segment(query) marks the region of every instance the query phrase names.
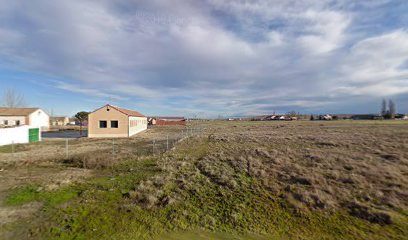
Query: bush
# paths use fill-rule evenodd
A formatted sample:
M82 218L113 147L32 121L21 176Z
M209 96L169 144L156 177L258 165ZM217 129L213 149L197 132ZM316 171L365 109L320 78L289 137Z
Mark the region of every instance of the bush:
M65 158L62 160L63 164L70 165L68 166L75 167L89 169L104 169L112 167L117 161L122 160L120 159L114 159L114 157L111 153L96 151L98 152L93 152L75 155L68 158Z

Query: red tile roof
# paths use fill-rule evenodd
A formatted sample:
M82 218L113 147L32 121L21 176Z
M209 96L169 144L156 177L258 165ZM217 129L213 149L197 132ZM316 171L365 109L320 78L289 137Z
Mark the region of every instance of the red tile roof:
M144 115L136 111L126 109L117 107L115 106L113 106L109 104L106 106L109 106L125 114L126 115L134 117L145 117Z
M163 119L184 119L184 117L174 116L156 116L152 118Z

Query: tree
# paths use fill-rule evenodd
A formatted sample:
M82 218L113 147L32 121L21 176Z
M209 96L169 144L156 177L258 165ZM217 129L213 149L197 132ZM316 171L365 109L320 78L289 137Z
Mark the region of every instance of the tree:
M2 101L4 106L10 108L24 107L26 104L24 96L20 94L13 89L8 89L4 91Z
M387 114L387 104L386 99L383 99L382 101L381 114L384 118Z
M88 114L90 113L83 111L79 112L75 115L75 117L78 121L80 125L80 136L82 136L82 130L83 122L87 120L88 118Z
M297 115L296 111L290 111L285 114L289 117L297 117Z
M396 107L395 103L391 100L389 100L388 104L389 112L389 116L392 120L395 116L396 112Z

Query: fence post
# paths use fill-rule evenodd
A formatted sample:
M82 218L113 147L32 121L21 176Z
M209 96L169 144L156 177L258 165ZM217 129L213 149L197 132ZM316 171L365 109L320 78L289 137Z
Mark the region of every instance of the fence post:
M68 139L69 138L66 138L65 150L66 154L66 159L68 159L69 155Z
M14 149L15 151L14 146L14 141L12 141L12 154L14 157L14 151L15 153Z
M155 153L155 139L153 139L152 142L152 152L154 156Z
M167 152L169 149L169 135L167 133Z
M112 153L113 163L115 159L115 144L114 146L115 142L114 144L114 139L112 139Z

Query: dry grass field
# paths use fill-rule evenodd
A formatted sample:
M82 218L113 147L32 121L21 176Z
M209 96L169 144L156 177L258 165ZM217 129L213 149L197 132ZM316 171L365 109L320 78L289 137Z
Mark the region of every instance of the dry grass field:
M170 151L153 154L151 139L164 139L169 133L180 134L180 128L154 128L134 138L117 140L117 151L113 159L111 140L73 140L73 151L69 158L63 157L64 141L58 140L18 147L13 156L4 148L0 148L2 186L0 189L3 215L12 220L2 222L1 237L21 239L179 239L274 239L407 239L408 233L408 137L408 122L398 121L349 121L237 122L196 122L189 126L201 130L188 137L174 137L174 147ZM30 209L29 214L10 214L17 208Z

